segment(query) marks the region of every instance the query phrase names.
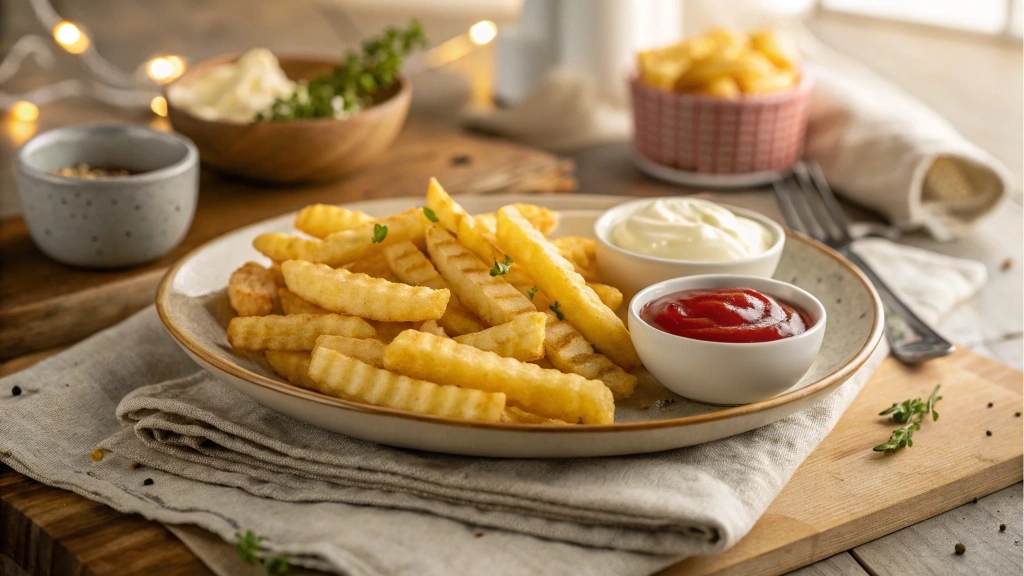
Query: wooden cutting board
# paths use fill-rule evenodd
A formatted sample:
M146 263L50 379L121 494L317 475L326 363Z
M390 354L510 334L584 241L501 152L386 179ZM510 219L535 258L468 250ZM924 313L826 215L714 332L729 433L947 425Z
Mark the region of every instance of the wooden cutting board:
M887 359L830 434L807 459L753 529L737 546L720 556L689 559L664 571L667 575L779 575L875 539L1022 480L1022 385L1024 374L969 351L962 351L913 369ZM31 571L59 575L75 573L163 575L207 573L199 561L162 526L133 515L125 515L66 491L41 485L9 470L0 471L0 552ZM926 397L937 383L942 385L939 422L927 422L915 436L915 447L893 454L874 453L871 447L887 439L893 425L876 414L892 403L910 397Z
M112 271L87 270L68 267L48 259L34 245L21 218L0 220L0 360L74 342L115 323L154 301L155 287L169 265L196 246L230 230L317 202L338 203L363 199L423 195L429 176L436 176L452 193L555 192L573 190L572 163L542 151L419 121L410 121L397 140L381 159L348 178L329 184L302 186L264 186L223 177L203 170L197 212L188 236L179 247L160 260L144 266Z

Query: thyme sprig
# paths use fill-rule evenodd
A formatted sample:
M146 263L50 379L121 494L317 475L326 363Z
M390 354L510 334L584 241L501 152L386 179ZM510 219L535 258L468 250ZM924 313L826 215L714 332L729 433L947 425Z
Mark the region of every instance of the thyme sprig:
M288 560L285 556L277 556L266 558L260 558L260 543L266 538L258 535L247 529L245 533L237 533L235 549L237 555L244 561L249 564L261 566L266 576L280 576L288 573L290 566Z
M360 51L350 50L344 56L343 63L303 84L299 85L289 97L276 99L269 109L256 115L255 121L279 121L318 118L342 117L369 107L376 103L395 83L405 57L414 50L428 46L422 27L415 19L404 29L389 27L380 35L364 42Z
M935 408L936 403L943 398L938 395L940 386L936 385L926 402L918 398L905 400L899 403L895 403L889 408L879 413L880 416L891 416L893 421L903 425L892 432L888 441L873 448L874 451L880 452L884 451L889 452L913 446L913 433L919 430L923 421L930 415L933 421L937 421L939 416Z
M494 258L494 265L490 271L490 276L494 277L507 274L513 261L512 257L506 253L504 256L503 262L499 262Z

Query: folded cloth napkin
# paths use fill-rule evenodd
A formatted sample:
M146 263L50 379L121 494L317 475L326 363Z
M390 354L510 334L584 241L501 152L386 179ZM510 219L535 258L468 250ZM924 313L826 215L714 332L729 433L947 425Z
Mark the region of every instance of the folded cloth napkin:
M924 228L938 240L949 240L965 235L978 220L992 211L1014 189L1010 173L998 160L961 136L950 124L921 102L904 93L869 70L817 41L808 31L798 36L808 72L815 81L808 125L805 156L819 163L826 177L843 197L885 215L893 225L903 229ZM570 69L555 69L548 74L531 96L509 108L470 114L467 125L539 147L560 151L630 139L630 111L601 102L588 78ZM720 24L729 21L727 14L716 20Z
M742 435L686 449L633 457L563 460L499 460L449 456L389 448L327 432L268 410L206 374L176 347L150 308L54 357L0 382L0 391L20 386L22 395L0 394L0 459L20 473L126 511L171 524L195 524L229 541L247 528L266 537L266 550L289 555L296 564L354 575L479 573L498 574L648 574L689 555L717 553L733 545L748 532L805 457L828 433L887 353L883 345L862 369L830 396L797 415ZM99 445L105 456L97 463L89 455Z
M808 33L800 37L800 45L807 61L807 71L815 80L810 109L805 155L819 163L827 179L844 196L887 217L893 225L904 229L923 228L940 240L949 240L965 235L978 220L992 211L1013 189L1012 178L1007 168L990 154L963 138L948 122L922 103L904 93L859 64L825 46Z

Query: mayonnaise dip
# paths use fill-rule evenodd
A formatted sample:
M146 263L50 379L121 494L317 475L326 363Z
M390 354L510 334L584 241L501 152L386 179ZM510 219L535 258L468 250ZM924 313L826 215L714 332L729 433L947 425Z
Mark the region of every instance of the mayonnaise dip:
M168 97L173 105L184 110L192 115L205 120L244 123L252 122L257 113L269 109L276 98L288 98L296 89L296 83L288 79L275 56L267 49L255 48L242 55L236 62L219 65L197 77L172 85L168 91Z
M611 232L611 243L630 252L674 260L707 261L734 261L758 255L768 250L775 240L771 231L756 221L736 215L725 207L709 201L693 198L679 197L652 200L625 217Z

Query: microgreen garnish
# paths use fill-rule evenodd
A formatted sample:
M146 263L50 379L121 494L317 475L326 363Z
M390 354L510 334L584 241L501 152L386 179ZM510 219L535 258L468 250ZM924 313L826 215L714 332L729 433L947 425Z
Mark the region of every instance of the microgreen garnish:
M431 208L427 207L423 207L423 212L426 218L433 223L437 223L439 220L435 213Z
M490 271L491 277L507 274L513 261L510 255L506 254L504 256L504 260L501 264L495 258L494 265Z
M893 431L888 441L873 448L874 451L893 451L907 447L913 447L912 437L914 432L920 429L922 423L927 416L931 415L933 421L937 421L939 415L935 409L935 404L943 398L937 394L941 386L937 385L925 403L919 398L905 400L899 403L895 403L889 408L879 413L880 416L891 415L892 421L904 425Z
M250 529L243 534L237 532L235 550L237 555L244 561L249 564L261 566L266 576L278 576L286 574L290 569L288 559L283 556L278 556L262 559L259 554L260 543L266 538L254 534Z
M295 120L309 118L338 118L368 108L386 96L396 81L404 59L413 50L426 47L427 41L421 25L413 19L405 29L389 27L380 35L363 42L361 51L349 50L341 63L328 72L317 76L306 83L301 83L292 94L285 98L277 98L267 110L256 114L255 121Z
M372 243L379 243L383 241L387 236L388 232L388 228L386 225L382 225L378 223L374 223L374 233L372 239Z
M528 298L531 300L533 299L538 290L538 286L534 286L528 290L527 293Z
M556 300L553 305L549 306L549 309L554 312L559 321L564 320L564 314L560 310L560 303Z

